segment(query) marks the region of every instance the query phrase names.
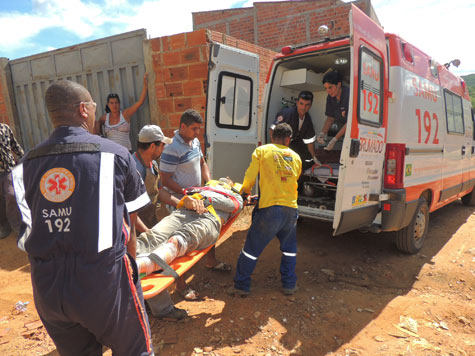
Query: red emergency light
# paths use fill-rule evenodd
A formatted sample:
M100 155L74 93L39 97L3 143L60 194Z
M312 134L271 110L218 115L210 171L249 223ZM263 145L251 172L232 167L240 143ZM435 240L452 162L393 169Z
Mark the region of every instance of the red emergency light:
M281 53L285 55L293 53L294 49L294 47L289 45L290 46L286 46L282 47L281 52Z

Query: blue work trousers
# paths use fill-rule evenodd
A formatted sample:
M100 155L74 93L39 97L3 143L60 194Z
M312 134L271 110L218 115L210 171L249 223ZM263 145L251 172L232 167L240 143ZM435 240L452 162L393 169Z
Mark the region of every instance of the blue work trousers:
M275 237L279 238L282 255L280 268L281 278L283 288L291 289L295 287L297 278L295 273L297 246L296 239L296 224L298 216L297 209L284 206L277 205L259 209L256 207L253 213L253 220L247 235L246 241L238 259L234 280L235 284L235 288L245 291L250 291L251 277L259 256L271 240Z

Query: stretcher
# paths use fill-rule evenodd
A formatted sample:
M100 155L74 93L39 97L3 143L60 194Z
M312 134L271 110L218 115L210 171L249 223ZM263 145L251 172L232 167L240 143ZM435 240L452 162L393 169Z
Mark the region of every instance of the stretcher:
M144 299L149 299L158 295L159 294L175 282L178 278L184 274L199 261L201 260L216 243L204 249L192 251L188 254L175 259L161 271L155 272L146 276L141 279L141 283ZM232 215L230 219L222 226L219 236L216 242L220 240L239 215L239 213Z
M339 169L340 163L328 163L326 164L316 164L312 167L307 169L304 173L305 175L316 178L323 183L331 179L337 179L339 175Z

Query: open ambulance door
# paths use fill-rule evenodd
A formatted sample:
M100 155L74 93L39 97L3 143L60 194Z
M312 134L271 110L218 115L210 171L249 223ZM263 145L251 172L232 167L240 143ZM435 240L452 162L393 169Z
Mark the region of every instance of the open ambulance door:
M351 77L349 110L346 133L344 138L340 161L340 168L333 223L334 235L371 225L377 216L380 209L380 202L383 184L383 169L385 150L387 118L387 100L386 96L388 68L385 36L381 27L368 17L353 4L350 13L351 49Z
M253 150L257 147L258 135L257 114L259 78L259 55L214 42L211 46L208 83L206 121L206 148L211 177L215 179L228 176L235 182L242 182L245 171L250 163Z

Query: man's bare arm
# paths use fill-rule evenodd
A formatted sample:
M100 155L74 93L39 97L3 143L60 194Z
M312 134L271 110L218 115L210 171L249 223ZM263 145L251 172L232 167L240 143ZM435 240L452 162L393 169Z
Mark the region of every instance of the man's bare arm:
M183 194L183 187L182 187L172 179L172 177L173 173L169 173L161 171L160 170L160 175L163 186L168 188L174 192L181 195Z

